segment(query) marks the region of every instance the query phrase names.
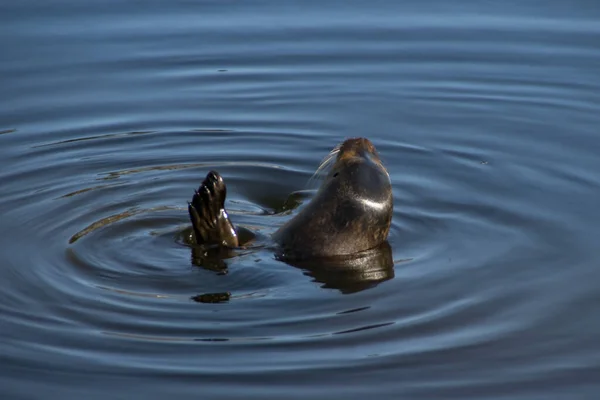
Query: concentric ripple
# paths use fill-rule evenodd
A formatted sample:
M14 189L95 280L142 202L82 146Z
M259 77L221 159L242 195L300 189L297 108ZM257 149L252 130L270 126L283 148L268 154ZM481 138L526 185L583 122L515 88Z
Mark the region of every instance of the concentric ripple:
M3 93L11 98L0 111L0 248L2 255L0 386L9 398L34 398L51 393L57 397L130 398L132 387L140 398L163 398L175 394L199 398L461 398L573 398L597 392L598 348L596 247L600 161L598 157L600 33L595 19L551 2L542 11L514 2L491 10L469 3L455 9L439 1L435 10L416 3L332 1L298 7L282 3L177 3L164 10L157 2L132 11L125 2L90 2L85 7L60 0L55 7L15 3L6 15L17 16L4 24L20 46L6 46L7 62L0 63ZM390 267L376 258L344 268L327 264L291 265L276 260L268 238L310 194L310 178L333 146L348 136L367 136L373 141L392 177L395 201L389 251ZM190 243L186 202L210 169L218 169L228 185L227 206L235 224L258 240L219 262L198 264L202 256Z

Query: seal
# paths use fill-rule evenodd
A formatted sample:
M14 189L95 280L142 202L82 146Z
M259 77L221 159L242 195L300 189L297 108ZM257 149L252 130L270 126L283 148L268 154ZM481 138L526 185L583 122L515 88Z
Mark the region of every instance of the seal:
M391 183L389 175L372 143L367 138L352 138L335 147L319 166L316 173L331 167L313 199L296 215L273 234L272 238L279 248L278 259L295 261L334 257L339 258L350 258L359 253L376 248L386 241L390 228L393 210L393 200ZM240 246L238 234L225 209L226 187L222 177L216 171L211 171L195 193L188 207L196 242L201 245L232 248Z

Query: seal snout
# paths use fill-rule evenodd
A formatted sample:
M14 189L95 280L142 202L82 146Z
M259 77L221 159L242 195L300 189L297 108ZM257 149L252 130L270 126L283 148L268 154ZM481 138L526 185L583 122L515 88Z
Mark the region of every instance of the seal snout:
M376 150L373 144L368 139L359 137L360 138L351 138L346 140L340 145L339 149L338 160L340 161L346 159L355 158L355 157L368 159L379 163L379 158Z

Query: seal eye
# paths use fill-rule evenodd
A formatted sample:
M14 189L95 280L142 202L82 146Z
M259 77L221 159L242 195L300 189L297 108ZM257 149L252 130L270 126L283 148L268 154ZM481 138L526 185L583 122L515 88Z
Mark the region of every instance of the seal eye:
M336 172L333 176L334 177L336 177L340 174Z

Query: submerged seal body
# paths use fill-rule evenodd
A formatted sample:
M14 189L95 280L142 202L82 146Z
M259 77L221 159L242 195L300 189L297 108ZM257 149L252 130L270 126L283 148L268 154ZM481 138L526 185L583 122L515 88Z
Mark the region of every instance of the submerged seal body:
M334 257L346 257L378 247L386 241L390 228L393 209L392 187L389 175L382 163L373 144L366 138L354 138L345 140L341 145L335 147L319 168L329 164L333 164L313 199L296 215L273 234L273 239L281 251L280 257L287 260L298 260ZM193 197L188 208L197 244L236 247L240 245L236 230L229 218L224 206L226 187L222 177L216 171L211 171Z

